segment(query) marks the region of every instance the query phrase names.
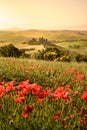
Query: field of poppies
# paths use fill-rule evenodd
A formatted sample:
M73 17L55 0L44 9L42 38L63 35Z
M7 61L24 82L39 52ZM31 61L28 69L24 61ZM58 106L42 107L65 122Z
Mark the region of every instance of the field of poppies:
M86 130L87 128L87 67L86 63L74 63L52 62L33 60L24 59L8 58L0 58L0 130L63 130L67 129L68 130Z

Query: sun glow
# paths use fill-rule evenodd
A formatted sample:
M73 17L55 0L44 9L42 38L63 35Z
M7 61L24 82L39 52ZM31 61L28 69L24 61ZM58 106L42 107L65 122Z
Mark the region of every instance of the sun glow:
M15 27L29 29L58 29L71 27L76 26L80 26L87 25L87 16L86 18L87 12L87 0L50 0L0 0L0 28L4 28Z

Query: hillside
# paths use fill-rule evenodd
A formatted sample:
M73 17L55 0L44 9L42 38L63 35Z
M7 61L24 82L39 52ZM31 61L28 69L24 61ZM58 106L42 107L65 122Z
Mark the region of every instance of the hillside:
M71 49L71 50L75 51L79 51L83 53L85 53L83 52L87 53L87 31L79 31L63 30L58 31L52 30L54 31L49 30L51 31L43 30L16 30L18 31L14 30L16 31L12 30L14 31L10 30L2 30L4 31L0 31L0 46L7 45L10 43L14 44L17 47L21 49L24 48L22 49L26 48L30 48L29 49L33 47L27 44L23 44L24 41L25 43L31 39L33 38L37 38L37 39L41 37L46 38L54 44L62 47L70 49L69 47L70 46L77 45L81 46L79 50L77 49L73 49L75 50ZM34 47L37 49L35 50L39 50L40 49L38 48L43 48L43 44L42 47L40 46L42 45L38 45Z
M59 42L68 41L75 40L73 41L80 40L87 40L87 31L72 31L66 30L60 31L62 30L58 31L53 31L37 30L32 30L16 31L11 31L7 30L9 31L0 31L0 41L7 41L15 43L25 41L33 37L37 38L42 37L47 38L49 40Z

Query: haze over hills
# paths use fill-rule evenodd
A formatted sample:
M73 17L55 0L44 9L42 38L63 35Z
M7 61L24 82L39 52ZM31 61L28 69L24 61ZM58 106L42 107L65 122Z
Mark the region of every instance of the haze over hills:
M69 30L82 30L87 31L87 25L80 25L82 26L77 26L69 27Z
M29 26L24 28L20 27L16 26L18 27L14 26L11 25L11 27L9 24L9 27L3 26L5 27L1 26L0 25L0 30L2 30L6 31L4 30L9 31L17 31L30 30L50 30L48 31L53 30L74 30L83 31L87 31L87 25L73 26L61 26L60 28L60 26L56 28L53 29L43 28L38 29L40 28L33 28L29 27Z
M18 28L16 27L12 27L14 28L10 28L0 29L0 30L5 31L21 31L25 29Z
M27 30L23 30L19 28L9 28L11 29L4 30L0 30L0 41L6 41L14 43L18 43L26 41L34 37L34 38L38 38L42 37L46 38L51 41L61 42L66 41L74 41L72 40L76 41L81 40L79 41L83 40L87 40L87 31L83 31L69 30L37 30L33 29Z

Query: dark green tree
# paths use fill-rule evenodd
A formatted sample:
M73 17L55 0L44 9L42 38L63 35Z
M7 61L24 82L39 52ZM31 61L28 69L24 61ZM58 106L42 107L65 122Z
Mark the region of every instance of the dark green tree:
M15 47L13 44L11 44L1 47L0 48L0 56L7 57L20 57L24 52Z

